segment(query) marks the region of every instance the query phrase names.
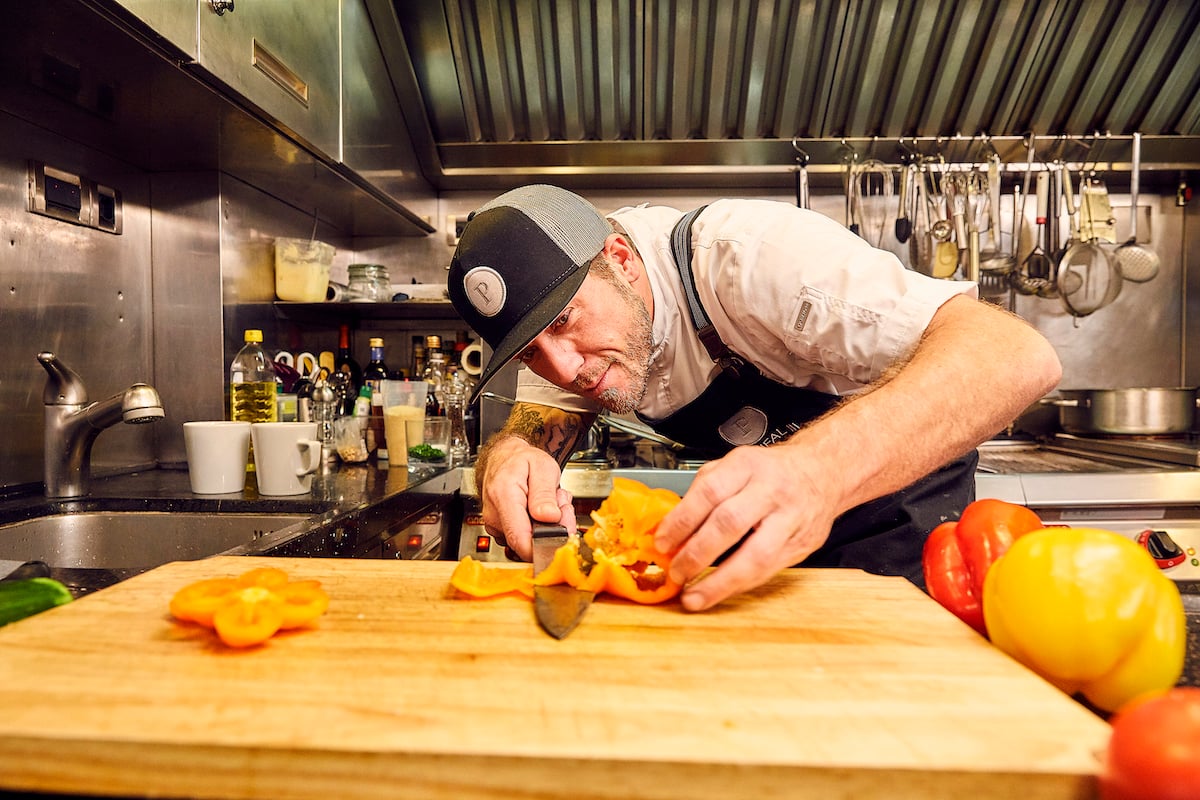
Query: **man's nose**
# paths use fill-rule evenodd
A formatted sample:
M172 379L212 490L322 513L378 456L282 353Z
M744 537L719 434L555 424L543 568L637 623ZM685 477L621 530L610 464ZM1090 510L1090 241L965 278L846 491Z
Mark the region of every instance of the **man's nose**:
M547 373L541 376L560 386L569 385L575 380L583 366L584 360L575 348L566 343L559 341L542 345L541 350L543 366Z

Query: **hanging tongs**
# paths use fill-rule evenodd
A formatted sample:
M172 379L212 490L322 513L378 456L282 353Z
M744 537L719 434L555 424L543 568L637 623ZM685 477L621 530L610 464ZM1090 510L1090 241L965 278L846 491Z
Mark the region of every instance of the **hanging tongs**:
M895 192L894 176L890 167L879 160L871 159L864 162L858 169L855 184L855 199L858 216L857 222L861 222L862 228L859 232L862 237L876 247L882 247L887 213L891 206L891 199ZM873 222L876 215L880 218L877 225Z
M795 160L796 164L794 172L795 182L796 204L798 208L810 209L810 197L807 167L810 160L809 154L799 146L797 137L793 137L792 146L796 154Z

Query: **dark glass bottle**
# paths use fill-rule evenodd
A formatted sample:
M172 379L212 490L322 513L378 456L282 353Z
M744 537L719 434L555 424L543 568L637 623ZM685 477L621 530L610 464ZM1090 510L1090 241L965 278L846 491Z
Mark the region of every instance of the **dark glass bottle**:
M431 351L427 350L427 360L423 378L428 384L426 399L426 416L444 416L444 408L442 387L445 379L445 357L439 348Z
M376 453L377 459L384 460L388 459L383 411L383 401L382 382L390 378L390 372L384 360L384 343L382 337L369 339L370 357L367 365L364 369L364 382L371 390L371 409L367 432L367 446L369 451Z
M373 393L378 392L382 381L389 378L389 370L384 360L384 343L382 338L372 338L369 340L370 354L368 363L364 369L363 379L366 384L371 387Z
M338 349L335 355L335 370L346 374L348 378L347 396L343 400L342 414L346 416L353 415L354 405L363 384L363 374L362 369L351 353L350 346L349 325L342 324L340 328Z

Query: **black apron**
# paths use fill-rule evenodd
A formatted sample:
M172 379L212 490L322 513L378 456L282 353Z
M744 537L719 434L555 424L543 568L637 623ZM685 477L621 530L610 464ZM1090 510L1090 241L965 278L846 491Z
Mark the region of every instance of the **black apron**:
M702 208L685 215L672 232L672 251L682 280L692 319L703 344L722 369L699 397L663 420L642 419L656 431L686 446L690 457L709 459L719 457L738 445L769 444L783 440L839 403L840 398L805 388L784 385L765 377L754 367L731 350L720 340L699 301L691 268L691 224ZM974 474L979 455L975 450L899 491L856 507L838 517L825 544L797 566L854 567L876 574L901 576L924 588L920 554L929 532L946 519L957 518L965 506L974 499Z

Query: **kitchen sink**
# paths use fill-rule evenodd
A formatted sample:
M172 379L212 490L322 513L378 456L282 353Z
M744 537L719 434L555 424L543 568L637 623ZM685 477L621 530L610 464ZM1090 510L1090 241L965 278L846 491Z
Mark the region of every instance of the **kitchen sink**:
M157 512L133 511L89 511L43 516L0 526L0 560L18 561L39 560L54 568L70 569L143 570L171 561L201 559L250 542L270 532L277 531L310 518L297 514Z

